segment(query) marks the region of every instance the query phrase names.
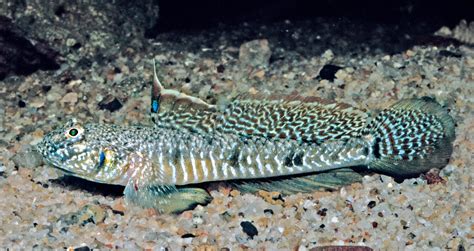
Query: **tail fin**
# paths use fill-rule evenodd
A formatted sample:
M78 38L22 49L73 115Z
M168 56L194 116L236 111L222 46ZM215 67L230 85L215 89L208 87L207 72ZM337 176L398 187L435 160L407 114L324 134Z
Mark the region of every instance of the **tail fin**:
M365 133L369 134L373 139L373 153L374 159L369 165L370 168L380 172L389 174L395 176L411 176L428 171L432 168L440 168L445 166L448 162L453 149L452 144L455 137L455 126L452 118L445 109L433 99L428 97L424 97L420 99L409 99L400 101L391 107L379 113L368 126Z

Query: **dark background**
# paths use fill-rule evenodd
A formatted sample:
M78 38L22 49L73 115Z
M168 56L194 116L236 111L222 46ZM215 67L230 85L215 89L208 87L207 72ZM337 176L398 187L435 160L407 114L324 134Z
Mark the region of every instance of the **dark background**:
M208 28L223 24L236 24L246 21L271 22L287 19L294 20L309 19L317 17L327 17L359 19L369 22L384 23L395 23L415 25L419 22L429 23L438 28L442 25L454 26L462 19L473 20L474 12L474 0L454 0L450 1L410 0L390 1L378 0L364 0L360 1L352 0L267 0L254 1L250 0L201 0L197 1L175 0L159 0L160 16L155 26L147 31L147 37L153 37L160 33L178 30L191 30Z

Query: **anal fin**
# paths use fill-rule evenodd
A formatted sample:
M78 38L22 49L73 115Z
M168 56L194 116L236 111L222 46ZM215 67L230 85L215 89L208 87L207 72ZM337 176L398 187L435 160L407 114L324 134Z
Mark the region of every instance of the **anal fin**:
M294 194L299 192L306 193L322 190L334 190L346 185L362 181L363 176L359 173L349 168L343 168L326 172L296 177L285 177L274 180L274 178L270 179L242 181L235 181L232 185L242 192L254 193L258 191L258 190L273 191L279 192L285 195Z

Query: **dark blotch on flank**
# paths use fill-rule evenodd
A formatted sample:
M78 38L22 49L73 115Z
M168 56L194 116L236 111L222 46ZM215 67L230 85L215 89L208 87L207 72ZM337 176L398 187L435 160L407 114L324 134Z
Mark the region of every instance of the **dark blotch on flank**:
M238 158L240 154L240 149L236 147L233 151L232 155L230 156L228 160L230 161L230 165L233 166L237 166Z
M293 157L293 161L294 165L299 166L303 165L302 156L303 158L303 154L304 153L300 152L294 155L296 156Z
M376 158L380 158L381 157L380 150L380 145L379 145L381 141L380 138L377 137L375 140L375 142L373 146L373 151L374 155Z
M284 162L283 164L288 167L292 167L293 165L293 157L295 153L293 151L291 152L285 157Z

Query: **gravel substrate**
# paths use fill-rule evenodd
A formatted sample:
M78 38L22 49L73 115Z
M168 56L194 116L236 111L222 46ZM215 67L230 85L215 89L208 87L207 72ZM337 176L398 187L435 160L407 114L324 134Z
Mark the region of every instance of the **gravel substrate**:
M9 76L0 83L0 247L23 248L57 248L75 247L132 249L168 247L172 250L186 249L210 250L258 248L292 250L304 250L323 245L361 245L383 250L441 250L474 250L474 188L473 184L474 120L474 48L450 40L435 38L421 24L415 27L372 25L356 22L317 19L312 21L284 22L269 24L243 24L238 27L221 27L200 32L172 33L160 35L155 39L129 39L130 43L111 43L106 36L97 37L93 42L79 41L70 33L58 47L63 60L59 70L46 72L40 71L26 77ZM297 93L335 100L370 110L383 108L403 98L430 96L448 107L457 124L453 156L448 166L439 172L401 181L379 174L365 176L363 182L332 192L317 192L283 197L273 193L244 194L220 184L213 186L210 194L215 198L209 205L176 215L158 215L153 211L124 204L120 187L105 186L70 178L64 178L60 172L43 164L41 157L31 149L54 126L72 117L87 121L123 124L148 124L149 87L152 73L151 59L157 61L162 82L168 88L175 88L212 102L244 93L268 95Z

